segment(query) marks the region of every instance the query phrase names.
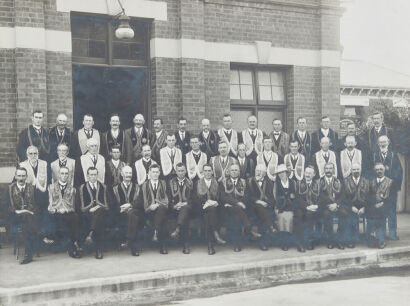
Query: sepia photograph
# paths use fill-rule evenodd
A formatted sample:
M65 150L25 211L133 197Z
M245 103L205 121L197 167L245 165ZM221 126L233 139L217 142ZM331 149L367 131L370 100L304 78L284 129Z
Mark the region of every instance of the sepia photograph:
M120 306L143 305L208 306L346 306L408 306L410 295L410 0L0 0L0 306Z

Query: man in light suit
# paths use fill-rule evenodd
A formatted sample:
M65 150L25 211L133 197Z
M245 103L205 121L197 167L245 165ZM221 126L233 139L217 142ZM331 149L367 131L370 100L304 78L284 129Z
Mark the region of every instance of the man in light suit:
M142 148L142 158L136 161L134 165L134 176L133 174L134 179L139 186L143 186L142 185L147 179L149 179L149 169L151 165L156 164L157 164L157 162L151 158L152 151L150 146L146 144Z
M165 180L168 181L175 176L176 172L176 165L183 161L182 153L180 149L175 147L176 142L175 135L167 135L167 146L160 150L160 163L162 171L162 175Z
M62 143L58 145L57 150L58 159L52 162L50 166L51 168L51 182L54 184L58 182L59 178L59 171L61 167L65 167L67 168L69 172L68 182L72 187L74 183L75 160L68 157L67 158L69 148L68 147L65 143Z
M101 151L100 150L100 135L99 131L93 128L94 124L94 120L92 114L85 114L83 118L83 128L78 130L79 131L74 132L71 142L69 154L70 157L76 160L82 155L87 152L87 143L88 139L94 139L97 143L97 148L98 146L97 152Z
M299 145L299 153L303 154L305 157L305 161L310 161L312 153L316 153L312 151L312 139L310 133L306 130L307 124L307 120L303 117L299 117L297 120L297 130L293 133L291 137L291 141L297 141Z
M225 114L223 117L223 128L219 129L218 132L219 142L226 142L228 145L228 152L229 156L237 158L236 157L238 154L237 149L238 151L238 144L242 142L241 135L241 134L236 131L232 129L232 119L230 114Z
M263 150L263 132L257 128L257 120L256 116L250 115L247 120L248 128L242 131L242 140L246 147L246 155L252 159L256 162L257 157Z

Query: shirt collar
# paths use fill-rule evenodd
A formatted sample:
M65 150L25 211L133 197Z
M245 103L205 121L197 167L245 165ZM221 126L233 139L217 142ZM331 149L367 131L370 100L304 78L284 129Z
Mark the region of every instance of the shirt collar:
M329 128L327 129L321 128L321 131L326 137L329 133Z
M67 185L67 182L64 183L59 180L58 182L60 184L58 185L65 186Z
M16 184L19 190L21 191L21 190L26 188L26 184L25 184L22 186L21 186L18 184Z
M232 128L230 129L223 128L223 131L226 133L231 133L232 132Z
M379 183L384 181L385 177L385 176L381 178L377 178L377 182L379 182Z
M113 164L117 167L119 165L120 161L121 160L112 160L114 159L111 160Z
M149 159L144 158L146 157L142 157L142 160L146 162L150 162L151 160L151 158Z

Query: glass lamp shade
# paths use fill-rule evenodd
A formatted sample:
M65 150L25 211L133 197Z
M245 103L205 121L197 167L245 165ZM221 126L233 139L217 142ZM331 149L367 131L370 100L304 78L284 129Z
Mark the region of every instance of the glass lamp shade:
M123 15L119 17L120 24L119 25L115 32L115 36L119 39L130 39L134 37L134 30L130 27L129 23L130 19L128 16L124 15Z

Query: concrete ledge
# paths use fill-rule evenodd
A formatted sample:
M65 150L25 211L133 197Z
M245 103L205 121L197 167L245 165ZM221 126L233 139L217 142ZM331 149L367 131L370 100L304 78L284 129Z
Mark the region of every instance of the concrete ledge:
M269 260L250 263L232 264L217 266L144 273L105 278L97 278L61 283L46 284L20 288L0 288L0 305L16 305L27 303L31 305L43 304L52 305L63 304L88 305L93 304L97 305L129 303L133 305L164 302L174 300L216 295L229 292L242 291L298 281L309 280L315 280L335 275L341 275L353 273L362 273L367 270L410 266L410 247L405 246L382 250L364 250L355 252L297 257L293 258Z

